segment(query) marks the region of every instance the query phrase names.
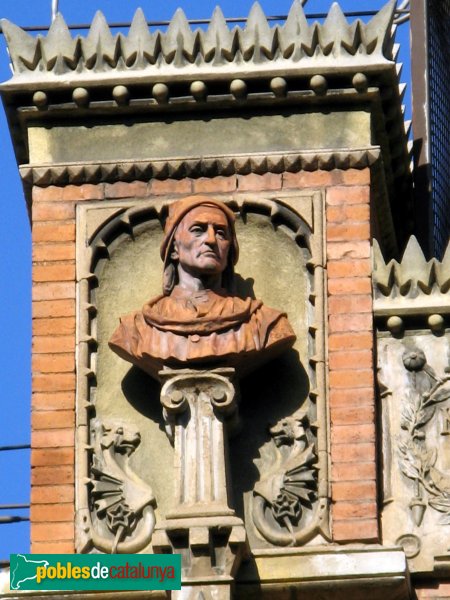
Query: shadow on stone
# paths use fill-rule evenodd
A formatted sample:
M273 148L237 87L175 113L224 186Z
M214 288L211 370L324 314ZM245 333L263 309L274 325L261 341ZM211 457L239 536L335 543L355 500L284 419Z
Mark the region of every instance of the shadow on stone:
M162 408L160 402L160 391L161 387L160 383L153 379L139 368L132 366L122 380L122 390L130 405L141 414L146 417L159 424L160 429L164 430L162 414Z
M240 433L229 441L230 450L231 476L233 483L233 491L234 507L239 517L244 518L244 494L253 490L255 483L259 480L260 474L253 460L260 458L260 448L270 440L267 428L281 419L291 415L303 405L308 396L309 390L309 380L305 370L299 359L298 351L289 350L282 356L256 371L241 381L240 411L242 426Z

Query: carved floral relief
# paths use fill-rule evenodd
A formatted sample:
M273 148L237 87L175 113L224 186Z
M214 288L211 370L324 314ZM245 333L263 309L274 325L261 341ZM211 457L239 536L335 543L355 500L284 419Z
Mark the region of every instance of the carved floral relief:
M379 365L379 381L382 423L381 439L384 488L383 524L383 544L394 543L402 545L409 560L411 570L425 572L434 570L437 558L448 554L447 529L450 524L450 448L449 444L450 388L449 350L448 341L445 336L426 334L408 335L397 338L381 338L378 343Z
M450 473L444 473L436 467L438 448L430 444L427 434L429 428L439 427L438 415L442 405L450 398L450 375L438 376L428 363L424 351L415 348L405 352L402 358L411 386L410 394L405 395L402 410L402 418L401 427L404 433L399 440L398 448L400 457L400 467L403 474L414 482L415 493L409 504L416 525L421 526L424 513L428 506L442 513L440 524L446 525L450 524ZM444 411L447 416L449 407L445 407ZM446 419L445 428L449 424ZM447 435L446 429L442 434Z

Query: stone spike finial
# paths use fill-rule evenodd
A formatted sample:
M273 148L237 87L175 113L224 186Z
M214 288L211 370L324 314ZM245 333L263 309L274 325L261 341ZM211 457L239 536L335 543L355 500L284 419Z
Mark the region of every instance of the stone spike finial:
M0 22L4 36L7 42L12 65L14 71L21 72L29 70L35 70L41 58L40 46L39 39L30 35L23 30L6 19L2 19Z
M219 6L215 7L208 29L200 34L200 41L201 49L204 59L208 62L214 59L214 64L220 64L224 62L223 59L232 60L235 53L235 30L231 31L227 25L225 18Z
M76 69L76 49L79 38L73 38L65 21L61 13L57 13L55 18L50 27L47 37L41 39L41 43L43 56L42 57L46 64L47 70L52 70L60 57L60 70L66 71L68 66L72 69Z
M338 4L334 2L331 7L323 25L319 26L320 44L322 52L326 55L330 54L331 51L335 57L339 57L341 53L341 46L340 42L347 39L347 43L351 36L349 34L349 26L343 12Z
M358 51L365 54L368 53L365 44L363 43L364 35L364 25L361 20L358 19L350 26L348 31L349 33L348 40L342 38L341 45L349 55L356 55Z
M179 7L175 13L165 34L162 34L161 39L162 50L165 60L169 63L175 62L179 64L183 63L183 57L187 57L190 62L194 62L195 58L195 51L197 34L191 30L189 23L183 10Z
M392 290L394 281L394 262L392 259L386 264L379 245L378 241L374 238L372 250L374 281L377 287L384 296L389 296Z
M442 259L440 262L436 261L436 267L435 265L437 283L442 293L447 293L450 289L450 240Z
M412 120L406 120L407 121L404 121L405 136L409 139L411 132L412 124Z
M407 295L412 296L416 295L418 286L424 291L428 293L431 291L432 280L431 271L431 261L426 261L424 254L415 236L411 236L409 240L401 260L396 266L395 272L396 278L396 282L399 287L401 295Z
M82 46L84 59L87 67L92 69L96 64L98 68L102 68L104 62L114 67L117 62L117 46L118 38L112 35L104 15L101 11L97 11L95 15L87 37L82 39Z
M396 0L389 0L384 6L365 26L365 39L366 47L371 49L371 53L379 53L392 60L392 52L394 41L394 33L392 27L395 14Z
M259 62L261 54L265 55L269 59L273 58L275 36L267 21L266 17L259 3L255 1L250 11L245 28L239 31L240 49L245 60L249 60L253 57L254 62Z
M392 52L392 56L393 60L396 60L399 54L401 47L401 45L397 43L394 43L393 46Z
M404 98L407 88L407 84L403 83L399 83L398 87L399 91L400 101L403 102Z
M154 34L150 33L145 16L141 8L138 8L135 13L127 36L120 33L121 47L124 60L127 67L138 66L142 68L146 66L146 61L151 64L156 63L157 53L157 41L159 36L159 32Z
M282 26L278 26L278 39L279 47L284 58L288 58L292 56L295 50L299 50L302 45L311 46L312 32L309 26L300 0L294 0L285 22Z

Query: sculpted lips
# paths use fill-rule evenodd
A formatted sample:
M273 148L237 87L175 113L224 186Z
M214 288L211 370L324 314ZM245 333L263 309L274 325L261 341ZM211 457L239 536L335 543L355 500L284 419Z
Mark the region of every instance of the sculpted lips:
M217 260L219 260L219 256L218 253L213 250L209 249L199 253L199 256L204 256L213 258Z

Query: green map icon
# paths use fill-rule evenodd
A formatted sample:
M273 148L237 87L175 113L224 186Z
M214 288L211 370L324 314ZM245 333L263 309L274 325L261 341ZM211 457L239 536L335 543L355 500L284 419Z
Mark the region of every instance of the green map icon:
M30 580L36 579L37 575L36 570L36 566L49 566L49 562L45 560L32 560L21 554L17 554L16 557L15 565L11 564L10 587L13 590L17 590L21 589L21 584Z

